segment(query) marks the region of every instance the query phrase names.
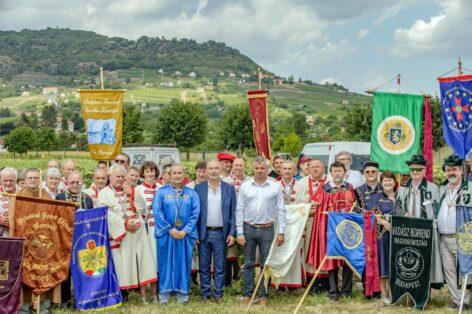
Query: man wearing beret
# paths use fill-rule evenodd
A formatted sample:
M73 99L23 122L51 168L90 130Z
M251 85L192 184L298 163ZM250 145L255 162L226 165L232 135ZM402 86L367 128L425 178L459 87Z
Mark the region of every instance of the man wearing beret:
M410 169L410 175L411 177L405 185L400 187L398 193L396 201L394 214L404 216L418 218L424 218L433 220L433 231L432 248L433 252L431 270L431 283L435 288L443 284L444 278L441 263L441 256L439 252L439 239L437 231L437 225L435 217L435 209L438 203L439 198L438 193L438 187L425 179L427 160L421 155L413 155L410 161L406 162Z
M378 179L379 171L379 164L374 161L366 161L363 165L363 172L365 179L365 183L359 187L355 189L356 196L358 199L359 207L365 210L372 210L378 202L378 200L382 194L382 190L379 183Z
M450 307L455 308L459 306L461 298L461 291L458 287L457 283L462 283L462 278L458 278L459 272L457 268L457 251L458 247L456 229L456 206L472 206L472 182L466 180L463 175L463 169L462 167L463 161L458 155L451 155L444 161L443 168L446 175L446 180L440 185L440 200L437 209L437 223L440 236L440 251L442 259L442 264L445 278L451 298ZM470 301L470 290L466 289L464 301L464 306L467 307Z
M232 167L232 164L235 158L235 156L230 153L222 152L221 152L217 154L217 158L219 161L221 165L221 179L227 182L230 180L231 171Z

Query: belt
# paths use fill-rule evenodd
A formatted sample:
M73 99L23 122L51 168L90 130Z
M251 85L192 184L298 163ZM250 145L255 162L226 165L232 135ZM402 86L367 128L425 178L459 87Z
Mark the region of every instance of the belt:
M264 224L251 224L247 222L244 222L244 224L248 225L255 228L268 228L273 226L275 224L272 222Z
M440 235L448 238L456 238L457 236L457 234L442 234Z
M206 227L207 230L214 231L218 231L223 230L223 227Z

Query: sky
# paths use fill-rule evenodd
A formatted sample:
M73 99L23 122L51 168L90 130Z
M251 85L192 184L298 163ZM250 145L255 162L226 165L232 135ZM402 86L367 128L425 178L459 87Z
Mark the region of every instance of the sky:
M318 82L335 82L359 93L376 87L400 74L403 78L400 88L402 92L438 94L437 77L457 66L457 58L461 57L464 67L472 70L472 0L261 0L95 0L0 0L0 30L41 29L55 27L88 30L106 35L136 39L144 35L151 37L188 38L202 42L210 40L221 41L245 54L270 72L286 77L291 75ZM386 91L396 90L395 83L390 83L380 89Z

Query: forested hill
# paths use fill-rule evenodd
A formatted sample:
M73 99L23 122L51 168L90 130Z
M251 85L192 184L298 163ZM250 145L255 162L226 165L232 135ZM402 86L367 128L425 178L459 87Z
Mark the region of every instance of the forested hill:
M129 40L124 38L103 36L90 31L48 28L44 30L0 31L0 77L10 77L23 72L38 72L51 75L68 76L74 76L84 74L96 74L100 65L107 70L138 68L161 70L168 74L172 74L179 70L184 76L193 71L199 76L212 77L217 75L221 71L231 71L237 73L253 74L258 65L235 49L227 46L223 43L212 41L199 43L191 39L178 39L152 38L143 36L136 40Z

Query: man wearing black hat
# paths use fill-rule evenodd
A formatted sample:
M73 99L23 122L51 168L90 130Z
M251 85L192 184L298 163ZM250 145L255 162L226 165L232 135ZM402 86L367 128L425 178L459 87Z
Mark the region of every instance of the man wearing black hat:
M365 179L365 183L359 187L355 189L356 195L358 198L358 207L364 210L372 210L377 204L378 200L382 193L381 187L378 180L379 170L379 164L374 161L366 161L363 165L363 172Z
M463 161L458 155L451 155L444 161L443 168L446 175L446 180L440 185L440 198L437 215L437 223L440 236L439 246L442 259L442 265L446 282L451 296L450 307L455 308L459 306L461 298L461 291L457 286L458 282L462 283L462 279L458 277L459 272L457 268L457 251L458 247L456 229L456 206L472 206L472 182L468 181L464 178L462 166ZM464 301L464 305L468 306L470 299L470 290L466 289Z
M413 155L410 161L406 162L410 169L410 173L411 177L408 181L406 185L400 187L398 192L394 214L397 215L419 218L424 218L433 220L433 252L431 270L431 285L441 285L444 280L441 263L441 256L439 252L439 238L437 232L437 227L435 217L435 209L438 203L438 187L425 179L427 160L421 155Z

